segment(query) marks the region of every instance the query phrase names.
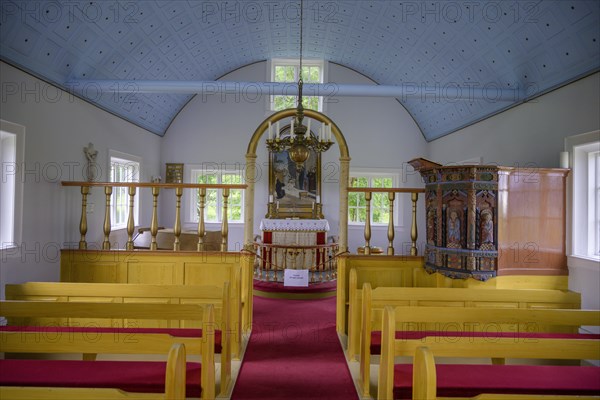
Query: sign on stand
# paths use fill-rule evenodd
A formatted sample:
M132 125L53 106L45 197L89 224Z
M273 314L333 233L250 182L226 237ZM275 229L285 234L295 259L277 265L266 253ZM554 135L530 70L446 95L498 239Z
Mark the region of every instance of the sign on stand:
M309 269L302 269L298 270L294 269L284 269L284 286L299 287L308 287L309 283Z

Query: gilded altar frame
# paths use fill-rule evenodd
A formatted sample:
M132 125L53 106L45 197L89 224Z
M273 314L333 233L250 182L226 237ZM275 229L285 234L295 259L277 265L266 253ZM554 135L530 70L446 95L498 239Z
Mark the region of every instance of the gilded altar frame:
M321 192L321 153L311 148L309 157L304 163L302 168L298 169L294 162L289 157L288 150L278 151L269 151L269 184L268 195L269 200L266 218L283 218L316 219L324 218L322 213ZM283 138L290 135L290 125L281 128L280 137Z

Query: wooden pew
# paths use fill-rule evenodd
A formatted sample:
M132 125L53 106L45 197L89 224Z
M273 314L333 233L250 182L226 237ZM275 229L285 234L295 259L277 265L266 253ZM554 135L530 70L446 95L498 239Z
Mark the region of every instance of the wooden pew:
M531 343L515 342L510 339L503 339L490 343L484 339L462 340L451 346L432 345L428 340L416 349L414 359L412 385L412 399L425 400L443 399L437 396L437 375L441 375L458 365L445 365L440 372L436 371L435 356L445 355L449 357L467 354L471 357L490 357L502 355L514 358L548 358L572 360L591 359L599 359L600 340L559 339L540 339ZM600 399L600 367L591 367L553 366L542 370L543 366L519 366L495 365L485 372L500 372L515 367L519 367L518 372L525 376L529 375L532 380L539 377L540 373L553 373L555 378L561 375L573 377L580 374L580 377L571 380L584 380L586 388L574 384L563 388L558 385L544 388L533 388L520 385L511 385L510 379L495 384L503 390L514 390L513 395L492 393L497 389L486 389L490 391L471 397L477 399L508 399L517 397L516 391L521 390L526 393L518 395L518 399L544 400L549 398L566 399ZM482 365L470 364L460 372L480 370ZM556 396L552 390L579 392L579 394ZM489 384L494 384L494 377L488 374ZM504 376L515 376L515 372L510 372ZM379 397L379 399L388 399L388 397ZM536 389L543 393L535 393Z
M239 293L233 293L229 284L214 286L166 285L111 283L37 282L30 282L22 284L6 284L5 289L6 300L72 301L77 302L127 303L142 302L149 303L214 304L216 311L216 324L229 333L228 337L230 348L230 353L234 359L239 359L241 354L242 346L240 315L241 311ZM162 322L149 320L139 326L156 327L171 327L175 328L196 327L189 321L178 321L162 319ZM224 291L229 291L230 295L224 300Z
M382 310L384 305L401 306L433 306L466 307L473 306L491 308L554 308L579 309L581 304L581 295L575 292L547 289L482 289L460 288L424 288L402 287L378 287L372 290L366 305L366 310L377 309ZM370 283L363 283L363 289L350 289L348 341L347 355L350 361L355 361L360 349L364 291L365 286L371 289Z
M232 319L234 325L240 325L243 332L250 333L252 325L252 310L253 290L252 281L254 256L247 252L175 251L155 251L135 250L131 251L113 250L94 250L62 249L60 257L61 267L60 282L115 283L147 284L204 286L209 285L222 286L224 282L229 282L233 304L239 304L240 312L235 312Z
M212 305L218 317L211 328L218 338L215 348L220 355L220 381L221 393L228 393L232 381L231 376L232 342L235 338L231 326L231 309L228 283L222 288L210 286L185 287L194 289L193 297L180 297L178 305L174 298L159 297L159 295L174 294L172 288L166 287L157 288L153 285L107 284L85 284L55 283L49 286L45 283L40 285L30 283L21 285L7 285L7 298L18 297L20 301L0 301L0 315L9 318L9 325L46 327L75 328L82 330L119 334L153 332L160 326L168 332L177 335L173 340L177 341L183 335L199 335L197 328L202 328L202 315L190 314L189 310L196 310L195 306L199 304ZM59 298L49 295L61 289L65 289ZM40 292L47 293L43 301L30 299L44 297ZM156 322L152 328L144 321ZM172 302L156 302L161 299L167 299ZM95 355L86 355L86 359L93 359ZM188 294L178 292L179 297ZM127 328L133 326L137 329Z
M185 345L178 343L172 345L167 356L167 361L165 369L165 393L157 393L128 392L115 388L85 388L63 387L9 386L0 386L0 398L4 399L19 400L29 400L33 399L40 400L99 400L122 399L147 400L184 400L186 397L185 393L186 387L186 364ZM41 351L45 352L50 350L42 347Z
M383 315L382 348L380 363L378 390L378 399L390 400L394 398L393 391L395 386L402 390L405 398L411 382L404 379L409 375L413 376L413 398L421 400L435 399L435 365L429 360L423 366L423 354L415 356L413 372L409 373L411 368L410 364L401 365L395 368L394 357L414 355L417 350L426 347L437 357L472 358L530 358L565 360L600 360L600 340L596 334L583 340L583 335L557 338L560 334L554 336L516 332L508 337L499 337L492 332L484 332L484 336L464 335L455 336L450 331L444 336L428 336L415 339L397 338L396 330L397 326L396 317L406 321L422 322L430 320L436 312L441 323L452 323L484 319L486 313L496 313L494 324L500 325L504 323L521 325L532 318L541 324L552 323L558 318L566 318L569 324L578 319L588 323L592 322L596 324L600 315L599 310L487 310L464 308L465 309L397 307L386 306ZM472 384L483 387L487 384L497 383L487 379L504 373L503 390L513 390L507 393L519 393L523 388L507 377L516 373L522 377L525 372L535 374L542 370L546 373L558 373L570 378L573 371L587 378L575 384L565 381L559 384L566 384L564 395L570 390L592 391L597 390L600 394L600 368L596 367L550 366L516 366L500 364L490 365L471 364L469 365L454 364L440 369L474 380ZM466 394L459 393L460 387L449 388L447 376L442 385L445 391L454 390L451 395L467 397L476 395L467 393L480 390L465 388ZM399 373L400 385L394 385L394 373ZM531 395L539 389L533 386L526 388ZM573 368L569 370L560 368Z
M182 388L177 389L177 398L185 398L187 390L189 395L200 394L202 399L215 399L214 320L214 306L194 304L180 305L72 303L38 302L35 306L47 308L47 314L54 316L68 314L85 317L107 310L104 315L111 317L130 313L147 318L154 314L156 309L170 307L174 318L182 318L202 321L202 337L173 337L167 334L136 332L132 335L100 333L93 336L93 340L83 332L75 330L70 332L54 331L48 334L38 331L0 331L1 351L7 353L63 353L144 355L149 354L166 354L175 343L186 347L187 353L201 356L200 381L191 381L195 376L190 375ZM0 361L4 372L0 378L3 386L38 386L81 387L80 381L89 382L86 373L92 375L97 372L116 377L114 383L125 385L144 385L150 381L156 369L157 362L139 361L112 361L20 360L6 359ZM22 301L20 305L14 302L10 305L4 303L6 309L17 315L24 316L34 303ZM198 367L191 363L186 364L184 352L183 364L178 367L179 371L197 371ZM141 378L136 382L127 382L122 380L132 371ZM47 373L36 373L30 379L19 371L29 371L31 367ZM106 378L99 378L103 387L114 387ZM52 376L55 371L60 371L61 377ZM143 374L148 369L149 375ZM11 391L16 389L5 389Z
M383 308L387 305L413 307L424 316L413 319L402 319L403 322L420 322L421 330L437 331L444 315L451 315L445 307L479 307L482 311L478 314L458 314L462 316L446 323L455 323L454 328L463 329L464 324L469 324L470 328L479 331L486 329L504 317L501 310L506 310L510 313L517 310L536 310L547 309L552 307L566 309L578 308L581 296L577 293L545 289L472 289L450 288L381 288L371 289L370 283L365 283L360 291L362 312L360 318L361 324L358 338L354 337L354 343L359 343L360 363L360 373L359 384L364 395L368 395L373 332L381 331ZM535 314L522 314L522 324L535 324L535 328L540 332L566 332L575 333L578 327L584 325L600 325L598 314L580 313L578 317L560 321L558 312L554 317L549 317L549 325L544 325L534 319ZM503 329L509 333L511 327L498 327L491 330ZM412 316L414 312L407 312L408 316ZM459 318L472 318L463 320ZM480 324L478 327L472 324ZM353 333L357 329L353 327Z

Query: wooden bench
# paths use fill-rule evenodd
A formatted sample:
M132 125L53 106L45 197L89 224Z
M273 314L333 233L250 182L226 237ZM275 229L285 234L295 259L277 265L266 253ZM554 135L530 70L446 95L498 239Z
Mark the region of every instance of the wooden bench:
M60 282L30 282L22 284L6 284L5 289L6 299L11 300L72 301L76 302L127 303L142 302L159 304L163 303L180 304L214 304L216 312L216 324L229 333L228 338L232 356L235 360L240 358L242 347L240 316L241 311L238 293L232 293L231 286L227 283L217 286L163 285L111 283L82 283ZM151 327L198 328L190 321L179 321L157 318L156 321L149 320L144 322L138 321L141 326ZM224 291L229 291L229 296L224 300ZM104 325L112 326L115 324L103 322Z
M466 307L473 306L491 308L554 308L579 309L581 304L581 295L575 292L547 289L481 289L459 288L424 288L402 287L378 287L372 290L366 305L366 310L377 309L382 310L384 305L401 306L433 306ZM360 349L364 291L365 286L371 289L371 283L363 283L363 289L351 288L350 293L348 341L347 355L350 361L355 361Z
M119 354L132 355L165 354L174 346L182 346L177 352L184 357L179 363L177 375L183 374L183 388L177 388L177 398L198 397L205 399L215 399L214 320L214 308L212 304L204 305L195 304L179 305L71 303L40 302L36 305L46 307L49 315L72 314L86 318L103 309L108 316L119 316L133 311L137 316L149 318L157 308L171 307L174 318L182 318L202 321L202 337L173 337L167 334L136 332L132 335L116 334L108 332L95 334L91 337L83 331L68 331L54 330L47 332L20 330L0 332L1 351L5 353L46 353ZM162 392L164 383L164 362L146 361L104 361L49 359L40 360L18 359L3 359L0 363L3 372L0 377L0 386L12 386L3 393L18 391L15 387L28 386L69 388L74 387L98 387L119 389L130 392ZM6 307L14 314L23 316L33 303L21 302ZM202 365L196 362L186 362L184 347L187 353L200 356Z
M234 326L241 325L241 331L249 333L252 327L252 311L253 289L252 284L254 256L246 252L237 252L157 251L135 250L131 251L115 250L94 250L62 249L60 257L61 266L60 282L99 283L115 283L200 286L209 285L221 286L229 281L233 305L241 310L233 313L232 322ZM234 357L239 353L234 350Z
M236 339L235 330L231 328L231 308L228 283L222 288L211 286L185 286L186 290L178 292L179 287L157 287L153 285L115 284L29 283L20 285L7 285L6 293L8 298L18 298L22 301L9 301L0 302L0 315L9 318L9 325L30 326L48 330L52 328L72 331L74 327L82 331L119 334L164 332L177 337L201 335L202 320L197 318L202 315L187 315L185 305L211 304L215 310L215 324L211 327L215 332L215 353L220 354L220 381L221 393L228 393L232 382L231 377L232 342ZM85 359L93 359L93 355L87 355ZM164 297L168 295L180 297Z
M514 331L505 336L494 332L479 332L479 334L457 335L453 332L447 332L441 336L428 336L413 338L409 335L398 338L396 330L398 326L397 317L412 324L428 321L436 313L441 324L459 324L463 322L486 321L486 313L496 313L495 326L507 324L522 326L532 319L540 324L553 323L559 315L570 323L576 320L596 324L600 315L600 310L487 310L467 308L462 309L397 307L386 306L383 315L382 348L379 373L378 399L409 398L413 383L413 367L409 364L394 365L394 357L411 356L420 348L427 347L437 357L506 359L504 358L530 358L565 360L600 360L600 340L597 335L583 335L553 334L545 335L537 333ZM581 395L600 394L600 367L579 367L560 365L524 365L478 364L451 364L447 366L438 365L438 374L444 373L443 379L438 381L438 386L443 396L460 397L469 397L488 392L537 394L574 394ZM417 388L417 380L421 378L424 370L414 357L414 386L413 399L432 399L436 397L424 397L424 393L431 396L431 374L428 379L425 393L421 387ZM522 383L529 373L538 380ZM425 369L429 375L432 367L430 363ZM549 380L537 374L552 376Z
M116 388L98 388L88 387L84 388L66 387L31 386L0 386L0 398L15 400L47 399L64 400L97 400L120 399L153 400L185 400L186 373L185 348L184 344L173 344L167 356L165 371L164 393L153 393L129 392ZM40 348L40 351L47 352L47 348Z

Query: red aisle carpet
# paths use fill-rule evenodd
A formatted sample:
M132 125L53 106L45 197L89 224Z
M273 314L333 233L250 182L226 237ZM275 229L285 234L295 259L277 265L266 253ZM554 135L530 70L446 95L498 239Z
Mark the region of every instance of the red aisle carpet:
M252 333L231 399L235 400L256 399L308 400L312 399L343 400L357 400L358 398L335 328L335 297L311 300L270 299L254 296L254 320Z

